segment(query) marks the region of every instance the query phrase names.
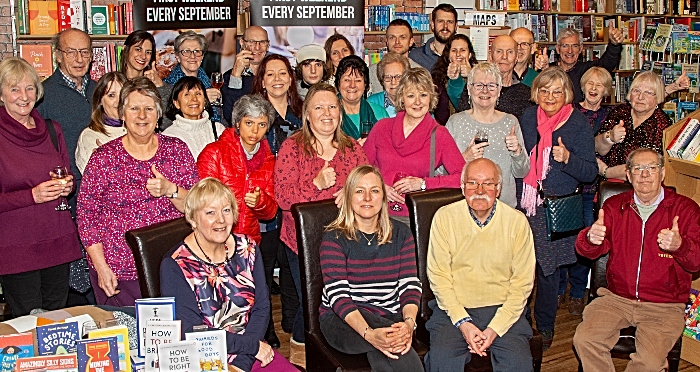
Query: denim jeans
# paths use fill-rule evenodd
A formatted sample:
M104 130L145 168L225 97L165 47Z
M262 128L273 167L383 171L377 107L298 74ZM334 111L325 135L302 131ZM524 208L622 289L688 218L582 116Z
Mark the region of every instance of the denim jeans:
M294 253L290 248L285 246L285 252L286 252L291 273L300 303L302 300L301 275L299 263L299 258L298 254ZM299 343L305 343L305 331L303 313L303 305L300 304L295 317L292 329L292 339Z

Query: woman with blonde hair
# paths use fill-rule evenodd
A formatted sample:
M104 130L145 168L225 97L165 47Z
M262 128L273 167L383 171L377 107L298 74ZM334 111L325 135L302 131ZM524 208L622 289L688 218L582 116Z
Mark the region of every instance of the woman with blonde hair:
M421 287L417 275L415 247L411 231L408 227L389 218L385 185L378 168L368 165L364 165L351 170L342 192L344 196L338 217L328 226L320 247L320 263L324 284L320 313L321 330L330 345L340 351L350 354L366 354L373 370L422 371L423 367L419 357L411 346L421 294Z

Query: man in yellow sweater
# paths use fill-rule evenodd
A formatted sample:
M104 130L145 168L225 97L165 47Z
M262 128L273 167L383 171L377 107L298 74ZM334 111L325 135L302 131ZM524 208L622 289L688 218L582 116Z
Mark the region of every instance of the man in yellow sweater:
M433 313L426 325L431 337L430 350L425 358L426 372L460 371L471 359L471 353L484 356L487 349L491 350L492 365L495 371L532 371L532 360L529 346L532 330L524 315L524 307L533 287L535 268L535 256L533 238L527 219L522 213L496 200L500 192L502 178L500 168L490 160L481 158L468 163L462 172L461 185L465 199L441 208L435 215L432 223L427 266L428 278L436 299L428 303Z

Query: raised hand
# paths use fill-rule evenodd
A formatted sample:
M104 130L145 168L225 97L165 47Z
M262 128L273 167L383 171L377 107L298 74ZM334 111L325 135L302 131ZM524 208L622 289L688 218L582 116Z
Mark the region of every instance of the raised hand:
M456 62L451 62L448 66L447 73L447 77L452 80L456 79L460 74L460 66L461 65Z
M665 251L672 252L676 251L680 246L682 242L682 239L680 235L679 228L678 224L679 216L675 216L672 225L671 229L664 229L659 232L657 241L661 249Z
M475 145L475 138L473 138L470 143L468 147L462 153L463 156L466 162L468 163L476 159L482 158L484 154L485 149L484 148L490 144L487 142L483 142Z
M242 73L246 67L249 67L252 59L253 54L249 51L242 48L236 57L232 71L232 75L237 77L241 77Z
M603 209L600 209L598 218L591 227L588 232L587 237L589 242L594 245L601 245L605 238L606 232L606 227L604 223L604 213Z
M148 70L144 72L144 76L148 78L153 82L156 87L160 87L164 84L156 68L156 65L154 60L151 64L151 68Z
M548 67L549 63L548 50L546 47L543 47L541 51L535 58L535 69L538 71L542 70Z
M471 70L471 65L470 67L469 63L465 63L461 65L460 66L460 75L465 78L466 78Z
M314 185L320 190L324 190L329 188L335 185L336 179L336 173L332 167L330 167L329 162L325 160L325 163L317 175L313 180Z
M611 131L610 132L610 138L613 142L614 143L619 143L624 141L626 134L626 130L624 126L624 120L620 120L619 124L615 125Z
M505 141L507 149L511 152L516 155L519 155L522 151L521 147L518 141L518 139L516 135L516 127L517 126L513 125L509 134L505 137Z
M156 169L155 164L150 167L155 178L151 178L147 181L146 188L152 196L157 198L160 197L173 194L177 190L177 186L168 180Z
M255 187L254 192L245 194L244 199L245 204L250 208L254 208L258 203L260 199L261 192L259 187Z
M612 44L617 45L623 42L624 38L623 34L621 30L617 28L614 28L612 22L611 22L608 29L609 33L609 39Z
M560 136L559 136L558 141L558 145L552 147L552 154L555 161L560 162L567 164L569 159L570 153L566 147L563 143Z

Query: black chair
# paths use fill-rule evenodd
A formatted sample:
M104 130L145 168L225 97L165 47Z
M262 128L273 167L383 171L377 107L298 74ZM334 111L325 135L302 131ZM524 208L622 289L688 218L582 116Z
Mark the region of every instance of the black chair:
M134 257L138 274L141 293L143 298L160 297L160 265L163 258L166 253L191 233L192 229L186 221L184 217L173 220L162 222L138 229L127 231L125 235L127 243L131 249Z
M297 234L297 242L301 274L302 296L302 302L305 324L306 370L310 372L323 371L371 371L370 365L365 356L361 355L350 355L338 351L328 344L320 329L319 312L323 287L323 282L320 264L319 250L325 226L331 223L338 215L338 210L333 200L295 204L292 208ZM425 346L416 342L415 337L413 346L419 355L424 355L427 350Z
M406 201L409 211L411 227L414 236L417 252L417 263L419 275L422 285L422 294L416 337L422 344L430 345L430 336L425 326L433 311L428 306L428 302L435 298L427 276L427 256L432 220L438 209L443 206L465 199L460 189L437 189L423 192L407 194ZM542 336L533 328L533 337L530 341L530 347L533 360L533 368L535 372L540 372L543 352L542 345ZM473 354L471 360L465 367L465 371L492 371L490 356L482 357Z
M628 327L620 330L620 337L617 343L610 352L613 358L624 359L630 359L630 354L636 352L635 337L636 327ZM594 261L591 269L590 290L588 300L589 303L597 297L597 290L602 287L607 287L606 268L607 270L608 254L602 256ZM604 181L600 183L598 198L596 205L596 219L597 217L597 212L608 198L626 191L632 190L632 186L628 183L624 183ZM680 337L668 354L667 358L669 366L669 372L677 372L679 367L682 337ZM579 372L584 370L579 360Z

